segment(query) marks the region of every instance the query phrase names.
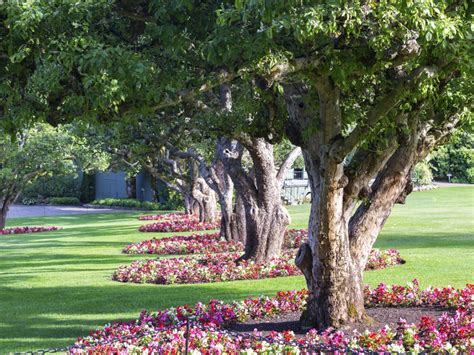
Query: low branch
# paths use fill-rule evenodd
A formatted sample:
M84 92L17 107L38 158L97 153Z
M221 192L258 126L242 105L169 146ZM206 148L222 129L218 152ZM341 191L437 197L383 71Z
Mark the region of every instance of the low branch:
M280 187L282 187L288 171L291 167L297 158L302 155L302 151L300 147L296 147L288 154L280 167L277 174L277 180Z
M153 110L160 110L169 107L176 106L186 101L190 101L195 100L196 97L215 88L224 84L229 83L239 78L249 70L245 69L242 69L235 73L230 73L226 71L220 71L215 75L215 79L207 82L197 87L192 88L180 91L175 97L171 97L161 100L158 104L153 107ZM259 76L265 81L268 87L272 86L275 82L281 81L286 76L302 71L317 67L321 61L319 57L301 57L278 64L271 68L268 74Z

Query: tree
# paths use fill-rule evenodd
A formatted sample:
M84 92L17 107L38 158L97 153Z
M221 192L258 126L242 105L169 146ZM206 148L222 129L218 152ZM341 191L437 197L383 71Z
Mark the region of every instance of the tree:
M83 140L76 138L64 127L53 128L45 124L37 124L32 128L14 136L1 132L0 155L0 229L4 229L8 210L23 190L27 186L42 176L72 174L77 173L78 166L86 170L96 166L100 160L96 154L91 161L88 157L92 159L92 155L88 156L83 150Z
M241 1L220 11L220 19L223 29L216 32L214 41L228 48L224 53L216 50L214 60L232 67L246 57L252 63L262 90L272 88L283 95L289 115L286 128L289 139L302 148L312 190L312 202L309 226L309 243L302 246L295 261L305 275L310 295L302 320L304 327L338 326L347 321L367 321L363 297L362 275L369 253L394 204L403 202L412 189L410 179L411 168L434 147L444 141L460 122L469 120L472 88L468 78L473 74L468 60L473 46L463 38L473 38L469 26L469 12L463 3L440 2L322 3L309 1L265 3Z

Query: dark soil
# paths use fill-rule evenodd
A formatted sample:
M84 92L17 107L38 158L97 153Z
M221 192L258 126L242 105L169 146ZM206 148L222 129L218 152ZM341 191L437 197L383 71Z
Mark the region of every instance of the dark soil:
M428 316L434 319L438 318L444 313L454 314L454 310L438 307L377 307L367 309L367 314L373 319L371 324L350 323L339 329L348 334L352 334L353 330L358 330L360 333L366 330L375 331L380 329L387 325L394 331L397 327L397 323L401 317L406 320L408 324L414 323L417 324L420 320L422 316ZM281 331L290 330L301 337L307 332L300 329L299 322L300 312L294 312L275 317L268 318L261 320L250 320L244 323L239 323L229 326L229 330L239 333L246 333L254 331L256 329L266 335L271 331Z

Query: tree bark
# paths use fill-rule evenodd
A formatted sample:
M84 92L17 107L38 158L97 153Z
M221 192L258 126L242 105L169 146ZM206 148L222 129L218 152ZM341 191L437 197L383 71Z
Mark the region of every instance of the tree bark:
M234 206L232 212L230 223L230 227L232 238L232 240L238 241L245 245L247 236L246 223L246 214L243 199L240 194L236 193L236 197Z
M217 204L215 192L212 190L202 177L196 179L192 194L194 200L196 201L199 208L199 222L214 222L216 219L216 208Z
M0 230L4 229L6 225L6 222L8 209L7 207L3 207L0 212Z
M157 189L158 180L155 174L150 174L150 188L152 192L152 196L153 202L159 202L158 190Z
M15 192L15 196L8 196L4 197L1 201L0 207L0 230L5 228L6 224L7 216L7 214L11 205L15 202L18 197L20 193L21 192L17 192L16 194ZM14 187L11 187L11 190L14 190Z
M273 155L273 146L261 138L244 138L242 143L235 141L226 140L226 146L223 152L222 161L233 182L237 195L241 200L242 209L238 210L236 204L236 210L245 216L245 253L239 260L252 259L258 261L263 261L280 255L285 231L290 221L289 216L281 201L280 194L280 188L277 178ZM242 166L243 144L249 152L253 162L253 177ZM236 217L234 221L240 221Z

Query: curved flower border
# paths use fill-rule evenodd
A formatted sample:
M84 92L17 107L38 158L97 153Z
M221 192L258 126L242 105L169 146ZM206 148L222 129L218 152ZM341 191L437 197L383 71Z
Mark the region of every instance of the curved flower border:
M188 236L176 236L161 238L155 238L127 245L123 250L124 253L131 254L194 254L219 253L240 251L244 251L244 246L239 242L229 241L225 243L219 233L208 233L206 234L195 234ZM290 229L285 233L284 242L284 249L292 249L299 248L303 241L307 239L307 230L303 229Z
M220 225L220 222L200 222L196 220L188 219L190 220L166 220L159 222L144 225L138 228L140 232L183 232L194 231L209 230L218 229Z
M196 257L189 256L173 258L153 259L142 261L136 261L129 265L121 265L112 276L113 280L121 282L162 284L178 284L203 283L257 279L301 275L300 271L293 262L295 249L283 251L281 257L258 263L251 260L245 260L236 265L235 261L241 254L235 253L208 254L204 256ZM399 252L393 249L382 251L372 249L366 269L379 269L402 263Z
M139 216L138 220L147 221L151 220L162 221L175 221L184 219L197 220L197 218L193 215L186 214L183 212L174 212L170 213L151 215L145 215Z
M0 235L21 234L35 233L42 232L47 232L59 230L63 229L61 227L53 226L35 226L31 227L27 226L28 227L15 227L3 229L0 229Z
M243 246L240 242L227 241L222 238L219 233L209 233L207 234L195 234L188 236L175 236L167 238L155 239L147 240L127 245L123 250L123 253L130 254L157 254L161 255L172 254L176 255L181 254L200 254L211 253L234 252L243 250Z
M192 316L195 320L189 334L189 353L197 354L245 353L249 354L271 352L294 354L307 351L333 351L356 352L367 351L400 352L468 352L474 348L472 316L473 311L474 285L467 285L463 290L457 290L451 287L420 290L417 279L405 286L398 285L390 286L381 284L373 290L366 286L364 290L366 307L376 307L382 305L387 307L412 306L433 306L455 308L455 313L452 317L446 313L436 320L423 316L418 324L408 324L401 318L396 329L391 329L387 326L376 332L355 332L351 335L330 328L321 333L311 329L304 337L297 339L292 332L271 332L269 336L264 337L257 333L245 335L226 331L223 327L236 322L243 322L249 319L261 319L291 312L302 311L306 305L307 290L279 292L274 298L264 297L228 303L212 300L206 305L199 303L192 307L187 305L150 313L143 311L138 319L128 322L115 322L93 332L87 337L79 337L74 345L69 348L70 354L111 352L176 354L183 351L186 343L184 322Z

